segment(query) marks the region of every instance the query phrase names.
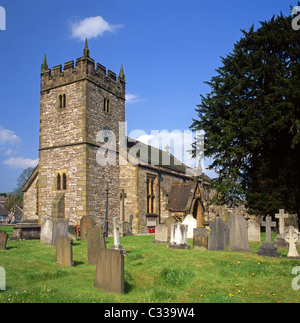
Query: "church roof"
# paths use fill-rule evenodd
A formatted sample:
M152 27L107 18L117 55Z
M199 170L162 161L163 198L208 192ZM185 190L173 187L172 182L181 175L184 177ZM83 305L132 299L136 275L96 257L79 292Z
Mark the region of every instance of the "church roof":
M169 197L169 207L172 212L184 212L190 209L190 207L189 202L193 199L195 186L195 182L191 181L192 182L180 183L176 183L172 184L171 191Z

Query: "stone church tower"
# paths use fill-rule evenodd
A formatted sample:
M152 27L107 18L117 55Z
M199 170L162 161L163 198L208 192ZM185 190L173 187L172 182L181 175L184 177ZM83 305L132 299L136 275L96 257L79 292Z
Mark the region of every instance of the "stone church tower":
M39 158L37 192L37 209L39 220L56 216L62 216L69 219L70 224L76 224L84 214L94 217L96 222L104 226L106 203L106 189L108 184L109 192L109 222L112 223L111 218L120 214L120 200L114 197L119 195L119 181L118 148L114 151L117 160L116 165L106 165L102 166L97 163L96 155L108 138L96 134L103 130L111 130L116 136L116 140L118 144L119 122L125 122L125 77L122 66L118 77L111 71L106 72L106 68L93 60L90 56L88 45L86 40L83 56L77 59L74 68L74 61L65 62L63 70L61 64L49 70L45 55L41 70L40 124L39 143ZM62 210L56 209L57 205L63 205Z

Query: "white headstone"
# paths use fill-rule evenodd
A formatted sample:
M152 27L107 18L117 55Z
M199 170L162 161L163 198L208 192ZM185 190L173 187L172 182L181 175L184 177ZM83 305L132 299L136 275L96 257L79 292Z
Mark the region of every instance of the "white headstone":
M43 219L42 223L41 228L40 242L44 244L52 245L53 243L53 222L49 219Z
M248 223L248 240L252 242L261 242L261 230L260 223L257 221L249 220Z
M184 224L188 226L187 234L187 238L189 239L193 239L193 229L196 228L197 228L197 220L190 214L188 214L182 222L182 224Z
M285 240L289 243L289 251L287 257L292 258L299 258L299 255L296 247L296 243L298 242L300 238L299 233L294 227L290 226L289 227L287 231L284 235Z
M169 248L180 249L187 249L189 248L187 240L187 234L188 226L179 222L175 224L171 224L171 236L170 243L168 246Z

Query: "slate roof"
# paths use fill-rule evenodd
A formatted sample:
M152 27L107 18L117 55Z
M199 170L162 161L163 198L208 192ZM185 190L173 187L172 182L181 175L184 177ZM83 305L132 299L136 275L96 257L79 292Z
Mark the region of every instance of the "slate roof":
M189 209L190 205L188 205L191 200L191 196L194 194L195 182L191 181L192 182L180 183L176 183L172 184L171 191L169 197L169 206L171 211L174 212L183 212Z

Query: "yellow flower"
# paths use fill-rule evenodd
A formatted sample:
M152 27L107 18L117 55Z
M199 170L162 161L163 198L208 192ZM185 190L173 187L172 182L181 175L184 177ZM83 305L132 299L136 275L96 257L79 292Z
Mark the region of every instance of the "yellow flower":
M255 276L255 273L252 273L252 276Z
M229 297L233 297L234 295L231 293L229 293Z
M238 290L238 294L239 293L242 291Z
M237 284L234 286L238 287L240 285Z
M275 292L274 294L273 292L272 296L276 296Z
M261 292L257 292L257 295L261 294L259 293Z
M201 299L204 295L202 294L200 295Z
M260 264L260 262L257 263Z

